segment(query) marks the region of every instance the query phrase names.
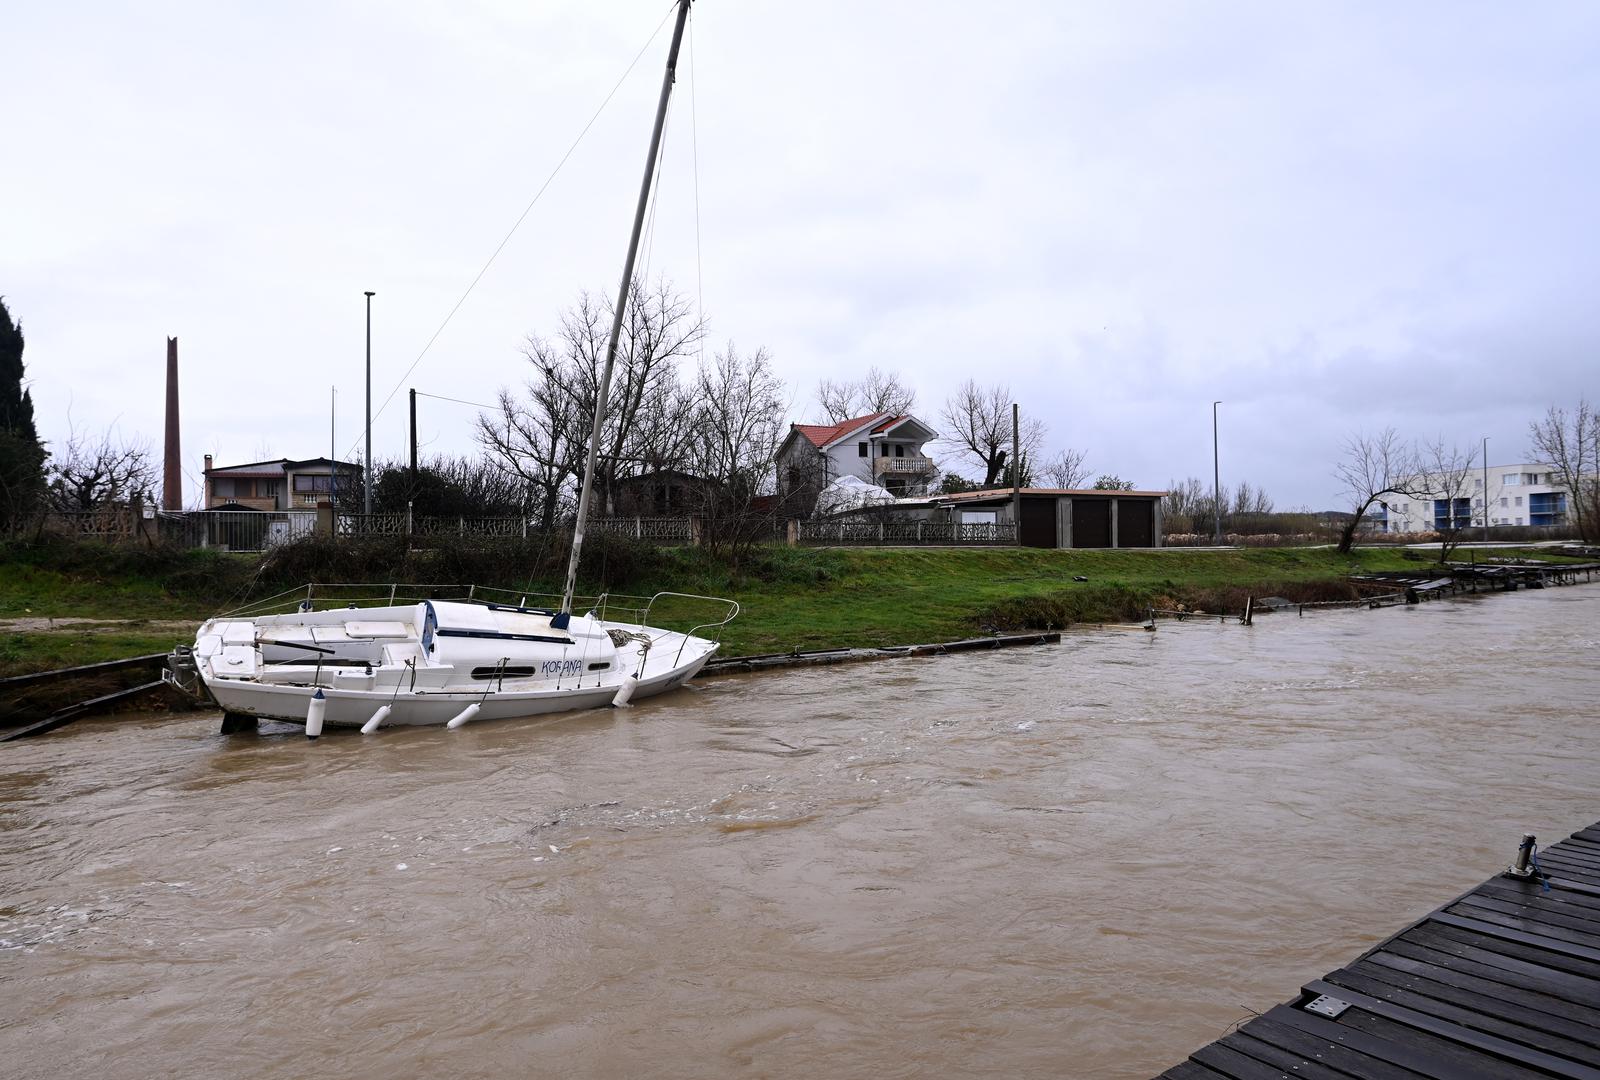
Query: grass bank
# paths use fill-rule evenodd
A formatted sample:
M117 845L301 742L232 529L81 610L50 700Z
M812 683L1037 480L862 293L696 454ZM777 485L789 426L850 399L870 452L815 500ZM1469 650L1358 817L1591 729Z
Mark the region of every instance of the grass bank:
M1296 601L1351 598L1354 594L1345 579L1351 571L1414 568L1420 564L1396 549L1360 549L1346 557L1329 548L1194 550L876 549L758 549L735 570L693 549L661 549L599 537L586 548L580 589L646 594L665 589L733 597L744 609L724 637L727 655L836 647L889 645L952 639L993 629L1045 628L1135 619L1152 606L1237 612L1247 595L1280 595ZM163 650L187 638L187 624L235 605L310 581L469 582L535 592L558 591L561 553L529 546L411 548L397 541L369 544L300 543L265 558L212 552L114 548L88 544L0 545L0 676ZM52 618L90 621L50 626Z

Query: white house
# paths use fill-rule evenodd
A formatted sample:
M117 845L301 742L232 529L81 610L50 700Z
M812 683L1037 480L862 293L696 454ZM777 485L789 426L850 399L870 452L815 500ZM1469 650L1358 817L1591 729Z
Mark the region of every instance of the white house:
M852 476L903 497L926 494L939 469L923 447L938 437L935 431L909 414L874 413L829 425L791 424L791 431L779 450L780 477L787 491L805 488L820 490L841 476Z
M1570 496L1550 464L1526 463L1478 468L1467 486L1471 493L1456 497L1453 508L1443 492L1390 497L1376 516L1376 527L1381 531L1395 533L1430 531L1451 527L1452 515L1457 525L1503 525L1549 527L1567 526Z

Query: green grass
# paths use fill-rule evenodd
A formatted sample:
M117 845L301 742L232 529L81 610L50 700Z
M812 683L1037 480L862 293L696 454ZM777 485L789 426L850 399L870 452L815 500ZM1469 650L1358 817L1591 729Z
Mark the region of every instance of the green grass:
M33 632L0 635L0 677L57 669L170 651L175 645L192 641L192 634L134 629L91 632L81 629Z
M1232 552L1199 552L1176 549L1137 551L902 549L868 549L803 553L832 563L832 581L800 589L785 581L750 580L733 593L745 610L724 636L729 654L938 641L979 633L984 625L1007 629L1059 627L1076 622L1113 622L1140 617L1148 607L1184 604L1217 610L1217 601L1234 594L1300 594L1303 599L1323 598L1330 589L1341 589L1349 571L1416 567L1397 552L1364 550L1345 558L1328 549L1268 549Z
M1196 550L874 549L757 548L735 569L694 549L659 549L599 540L585 550L585 589L642 594L671 590L732 597L744 610L724 633L724 655L942 641L983 632L983 628L1028 629L1139 619L1150 606L1237 612L1247 595L1279 595L1302 601L1352 597L1346 576L1353 571L1419 569L1427 564L1395 548L1363 548L1345 557L1330 548ZM264 564L249 556L64 544L0 546L0 618L37 617L191 621L306 581L470 582L545 593L559 589L559 560L548 550L442 548L420 553L397 547L345 545L303 545ZM0 634L0 676L165 650L187 635L130 621L112 628L39 630Z

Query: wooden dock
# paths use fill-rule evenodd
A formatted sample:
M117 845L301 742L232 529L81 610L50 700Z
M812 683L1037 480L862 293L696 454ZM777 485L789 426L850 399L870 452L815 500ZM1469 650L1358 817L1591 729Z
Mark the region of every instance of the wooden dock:
M1457 1080L1551 1077L1600 1079L1600 827L1599 823L1536 855L1544 880L1500 875L1435 911L1346 966L1304 986L1299 997L1252 1020L1161 1074L1161 1080L1240 1080L1386 1078Z

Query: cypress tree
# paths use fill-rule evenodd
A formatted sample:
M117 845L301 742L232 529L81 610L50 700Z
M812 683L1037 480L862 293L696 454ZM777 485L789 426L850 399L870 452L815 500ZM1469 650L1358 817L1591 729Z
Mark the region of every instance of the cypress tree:
M0 296L0 530L10 530L27 518L39 504L44 488L44 465L47 455L37 435L30 392L24 387L23 334Z

